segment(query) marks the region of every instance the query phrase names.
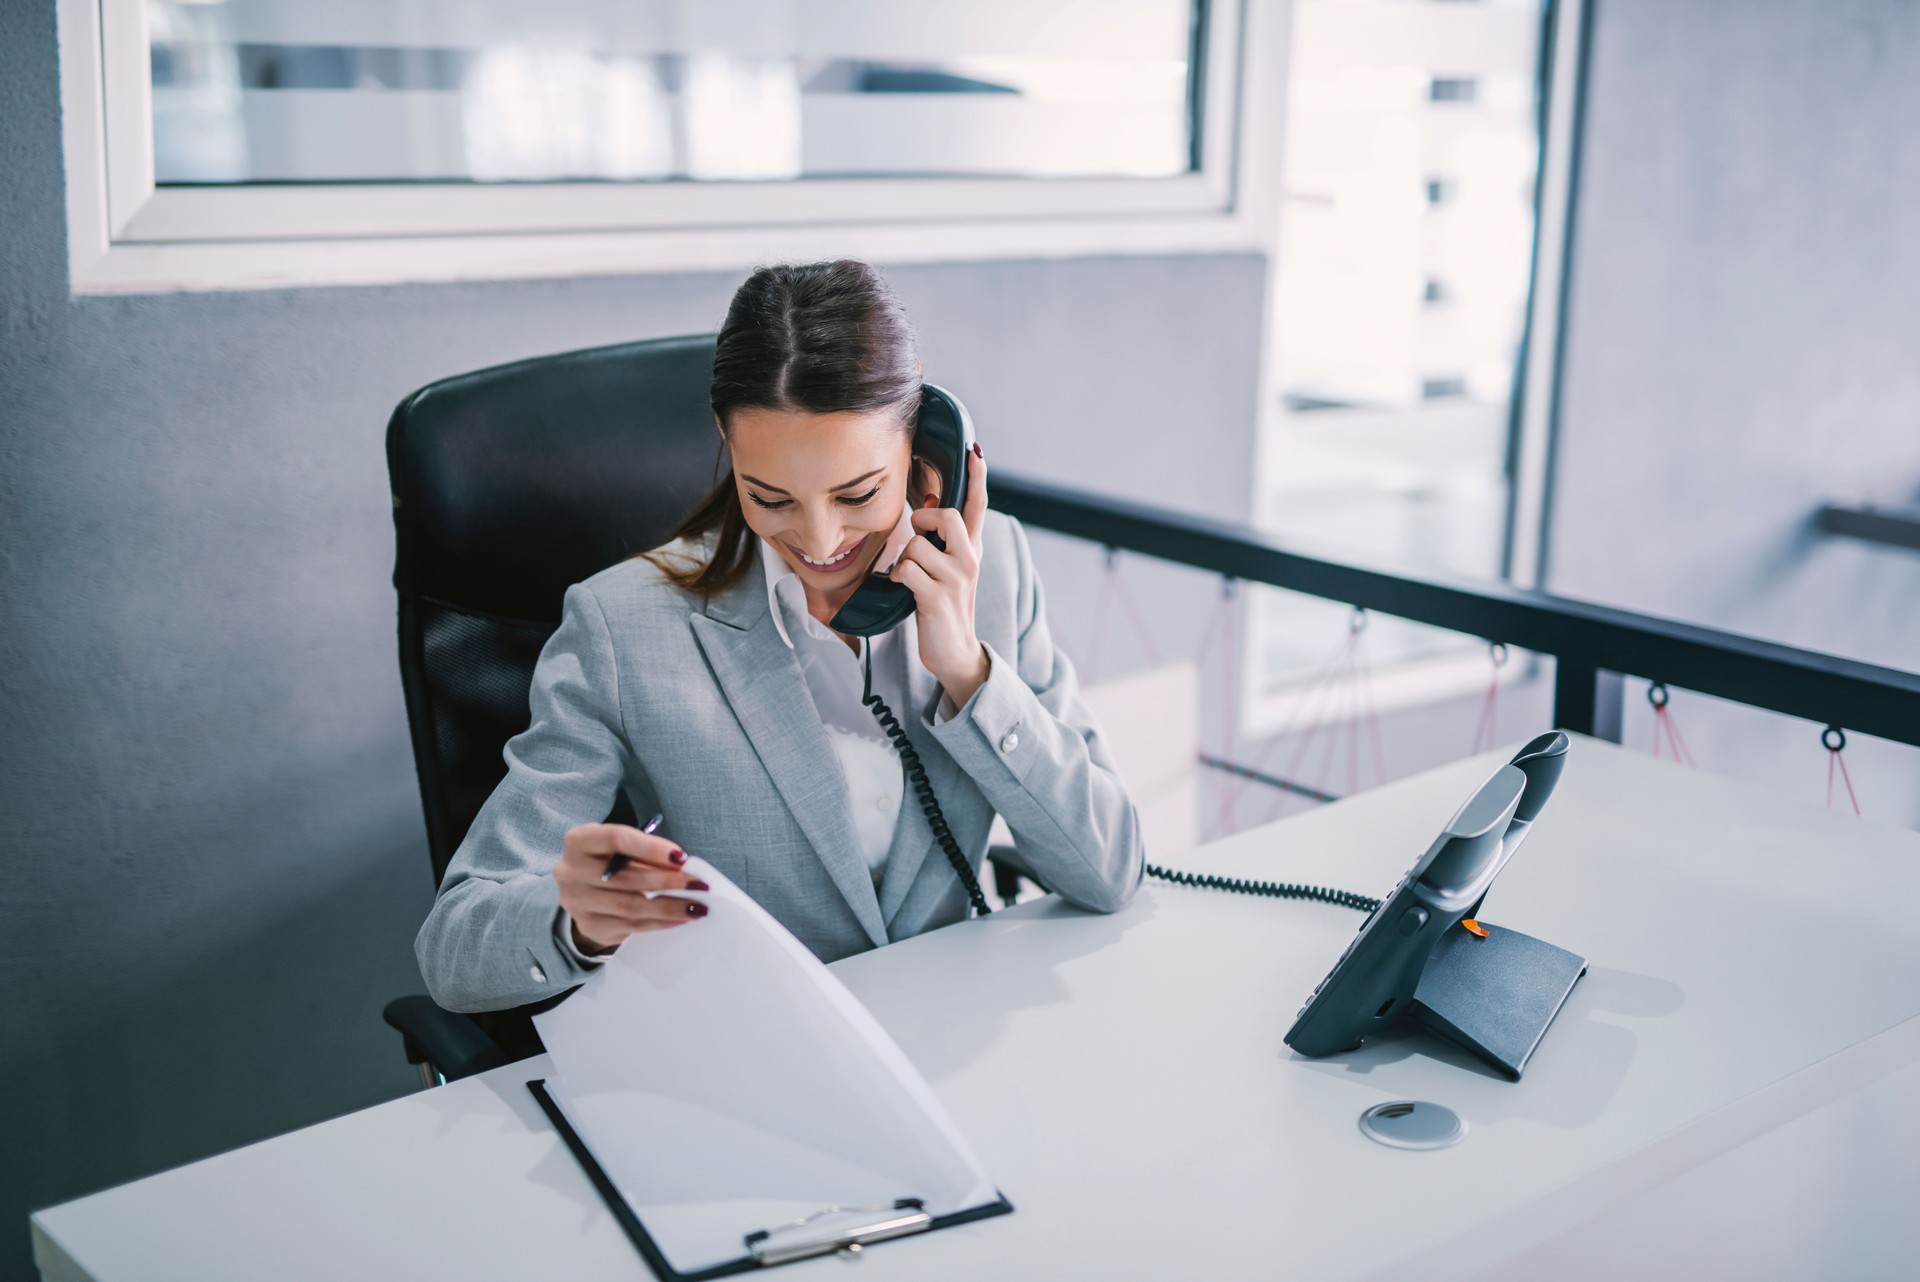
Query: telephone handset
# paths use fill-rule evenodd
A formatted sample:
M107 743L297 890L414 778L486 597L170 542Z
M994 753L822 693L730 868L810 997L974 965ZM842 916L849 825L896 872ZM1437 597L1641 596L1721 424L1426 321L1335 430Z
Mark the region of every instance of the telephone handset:
M954 395L932 384L924 384L911 449L913 458L929 465L939 477L939 506L963 509L968 491L967 459L974 443L974 430L968 411ZM886 577L907 538L890 539L867 578L839 609L828 626L848 636L873 637L897 627L916 607L911 589ZM910 498L901 522L909 539L913 530L904 523L913 506ZM944 551L944 541L930 532L925 537L937 548Z

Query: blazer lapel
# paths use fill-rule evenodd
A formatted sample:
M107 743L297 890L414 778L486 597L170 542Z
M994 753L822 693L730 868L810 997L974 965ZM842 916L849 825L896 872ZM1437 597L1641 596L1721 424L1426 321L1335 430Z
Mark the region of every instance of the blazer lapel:
M739 723L788 808L844 898L876 946L889 942L868 865L861 855L835 753L803 681L793 652L781 639L769 612L763 571L756 557L743 584L710 599L706 613L691 616L693 631Z
M943 748L920 730L919 713L935 695L937 682L908 661L917 651L917 631L915 618L910 615L899 631L887 663L890 690L905 691L907 707L895 710L917 752L935 797L963 851L969 846L965 818L954 807L962 785L970 781ZM889 925L907 899L914 882L929 859L933 860L945 877L952 874L922 811L910 778L905 783L901 816L886 860L880 894L880 911Z

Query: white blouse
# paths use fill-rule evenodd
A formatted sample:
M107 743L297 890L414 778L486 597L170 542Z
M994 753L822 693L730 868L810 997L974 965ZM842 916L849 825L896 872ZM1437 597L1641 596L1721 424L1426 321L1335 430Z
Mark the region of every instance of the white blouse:
M861 641L859 655L807 611L803 585L798 575L766 540L759 540L772 617L780 636L795 653L802 676L826 730L847 783L853 823L863 853L877 887L896 826L904 790L904 767L873 712L860 701L866 646L872 645L875 670L884 670L892 648L903 643L903 628Z

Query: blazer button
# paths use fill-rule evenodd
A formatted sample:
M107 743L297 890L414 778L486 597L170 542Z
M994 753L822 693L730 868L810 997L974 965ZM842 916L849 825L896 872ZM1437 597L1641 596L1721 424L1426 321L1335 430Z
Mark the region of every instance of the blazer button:
M530 976L536 983L547 983L547 976L542 967L536 963L530 967Z
M1017 732L1009 732L1001 741L999 746L1003 754L1010 754L1016 750L1019 744L1019 737Z

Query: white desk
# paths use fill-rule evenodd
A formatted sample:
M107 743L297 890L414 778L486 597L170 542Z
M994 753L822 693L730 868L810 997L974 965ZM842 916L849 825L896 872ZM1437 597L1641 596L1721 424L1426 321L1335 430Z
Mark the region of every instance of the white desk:
M1920 927L1908 888L1920 869L1920 835L1786 802L1746 786L1580 739L1552 805L1489 899L1485 915L1586 954L1592 964L1517 1085L1413 1033L1330 1062L1295 1058L1280 1040L1298 1005L1360 923L1355 912L1149 884L1123 914L1088 917L1043 901L845 961L836 969L929 1077L1018 1211L1013 1215L875 1248L858 1264L860 1278L1465 1277L1519 1257L1647 1190L1920 1058ZM527 1061L43 1211L33 1217L37 1258L47 1282L361 1277L638 1279L650 1276L522 1087L545 1063ZM1190 868L1386 890L1501 754L1457 764L1167 860ZM1439 1100L1462 1113L1472 1133L1452 1150L1408 1154L1371 1144L1355 1128L1362 1108L1395 1096ZM849 1265L830 1259L792 1266L786 1277L842 1278Z

